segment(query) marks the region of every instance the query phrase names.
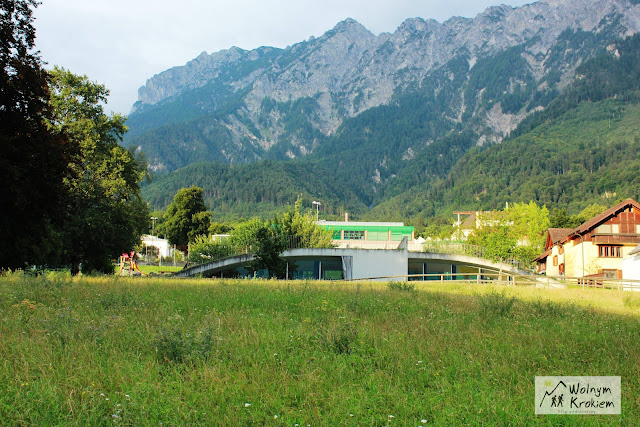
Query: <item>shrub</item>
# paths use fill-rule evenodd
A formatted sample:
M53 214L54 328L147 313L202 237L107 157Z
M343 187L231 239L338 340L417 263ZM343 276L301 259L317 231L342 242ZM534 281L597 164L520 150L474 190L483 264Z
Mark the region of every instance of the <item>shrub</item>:
M218 260L235 254L231 245L226 241L215 240L213 236L199 235L190 244L189 261L195 264L200 264Z

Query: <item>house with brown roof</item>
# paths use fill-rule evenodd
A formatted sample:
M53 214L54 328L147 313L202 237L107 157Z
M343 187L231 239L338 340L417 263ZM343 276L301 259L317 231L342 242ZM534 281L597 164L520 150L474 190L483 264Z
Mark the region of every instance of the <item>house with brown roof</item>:
M640 204L634 200L627 199L584 223L574 229L548 229L545 251L534 260L537 264L537 272L546 274L550 276L622 278L622 261L640 242Z

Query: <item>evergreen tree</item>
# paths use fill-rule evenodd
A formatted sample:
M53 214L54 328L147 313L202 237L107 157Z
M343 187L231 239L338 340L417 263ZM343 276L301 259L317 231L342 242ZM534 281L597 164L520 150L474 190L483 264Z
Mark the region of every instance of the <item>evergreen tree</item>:
M203 189L199 187L183 188L177 192L172 203L168 206L165 216L164 230L170 243L185 249L190 241L194 240L196 236L207 233L210 225L210 218L203 197Z

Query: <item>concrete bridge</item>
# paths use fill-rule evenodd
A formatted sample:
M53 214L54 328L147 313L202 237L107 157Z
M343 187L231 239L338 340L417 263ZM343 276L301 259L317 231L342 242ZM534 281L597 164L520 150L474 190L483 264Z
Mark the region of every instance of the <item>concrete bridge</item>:
M476 275L499 272L518 275L531 275L531 272L518 269L511 264L492 261L474 256L427 252L415 252L405 249L354 249L334 248L326 249L305 248L286 250L282 255L287 261L289 266L288 277L294 279L338 279L351 280L362 279L385 280L396 280L400 277L410 275L441 275L466 277ZM187 277L199 275L207 277L232 277L245 275L247 271L244 267L254 260L253 254L243 254L187 268L177 273L176 277Z

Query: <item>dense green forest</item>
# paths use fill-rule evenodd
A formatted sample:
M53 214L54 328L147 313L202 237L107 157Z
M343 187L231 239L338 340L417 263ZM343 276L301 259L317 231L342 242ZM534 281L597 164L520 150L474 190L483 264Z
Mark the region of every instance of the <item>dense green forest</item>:
M480 210L502 208L506 202L531 201L553 208L566 208L573 214L593 203L611 204L617 199L629 197L638 199L640 192L640 108L637 104L614 100L595 102L584 102L553 121L544 124L521 136L486 149L474 148L459 161L448 176L431 185L422 185L382 203L371 210L370 215L391 219L407 218L447 213L456 210Z
M163 207L168 205L177 191L191 183L204 189L204 196L215 221L224 221L257 216L267 218L277 211L282 211L295 202L301 195L310 204L311 200L317 198L323 201L323 212L330 215L342 215L345 211L356 212L365 212L366 207L347 185L342 187L332 181L331 171L313 163L264 161L253 165L230 166L225 164L209 163L199 163L181 169L172 174L155 179L152 183L143 187L143 191L147 199L156 207Z

